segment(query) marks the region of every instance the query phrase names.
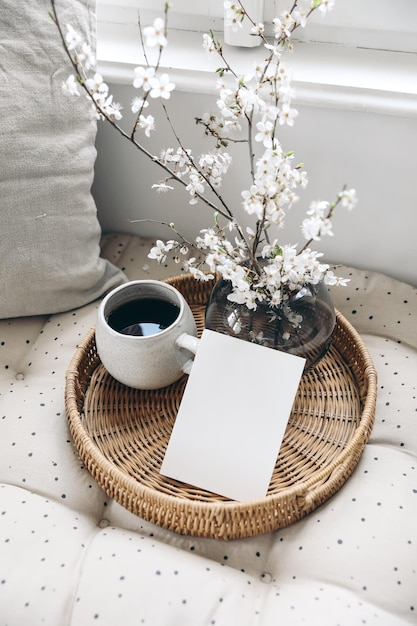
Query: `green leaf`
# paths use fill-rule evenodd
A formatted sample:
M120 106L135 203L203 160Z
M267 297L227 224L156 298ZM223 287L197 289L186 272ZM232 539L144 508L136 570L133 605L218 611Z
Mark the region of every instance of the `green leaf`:
M283 250L279 244L276 244L273 251L273 256L275 257L284 255L283 254Z

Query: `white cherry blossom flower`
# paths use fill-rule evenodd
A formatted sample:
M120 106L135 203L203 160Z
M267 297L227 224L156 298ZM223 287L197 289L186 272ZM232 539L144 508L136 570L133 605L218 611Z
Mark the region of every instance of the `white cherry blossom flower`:
M171 186L164 182L160 182L162 183L156 183L152 185L152 189L154 189L159 193L164 193L170 190L173 190L174 188L175 187Z
M242 9L239 4L226 0L224 3L225 14L224 18L226 27L230 27L233 32L237 32L242 26L242 18L241 20L243 14Z
M257 293L249 289L249 284L242 289L240 285L233 288L232 293L228 294L227 299L232 302L245 305L249 310L256 310L257 306Z
M327 218L320 217L317 215L312 216L312 217L304 219L302 223L302 230L304 237L308 240L312 239L318 241L325 235L333 236L331 220Z
M303 9L299 7L296 7L292 12L292 16L296 24L303 28L305 28L305 27L307 23L307 12Z
M338 195L338 197L342 206L350 211L352 210L357 203L356 189L347 189L341 191Z
M281 36L282 28L282 24L281 20L277 17L275 17L272 22L273 26L273 31L275 38L279 38Z
M262 111L264 118L270 120L274 123L276 121L279 115L279 110L277 106L273 105L268 102L264 102L263 104Z
M190 268L195 266L196 260L196 258L194 257L190 257L186 259L185 259L183 263L184 270L187 272L190 272Z
M123 118L121 113L122 105L119 103L113 101L113 96L110 96L106 101L104 108L104 110L107 114L109 118L118 121Z
M170 99L171 91L175 89L175 84L169 81L169 76L165 73L160 76L160 78L154 77L150 80L150 96L153 98L157 98Z
M278 93L281 101L286 102L289 104L295 95L295 89L292 87L290 79L288 75L284 75L286 76L281 76L280 81L278 87Z
M131 110L133 113L137 113L150 105L148 101L138 97L134 97L131 103Z
M79 86L74 75L70 75L67 79L67 80L62 83L62 90L67 94L73 96L80 96L80 93L78 87Z
M217 233L212 229L204 229L200 232L203 234L203 237L197 237L196 240L199 248L205 249L216 250L220 243L220 239Z
M216 46L212 37L206 33L204 34L203 35L203 48L207 51L211 53L215 52L216 50Z
M256 91L256 86L246 85L240 88L237 93L237 102L240 108L242 113L250 113L253 111L257 114L263 105L263 102L259 96ZM251 80L251 76L247 78L249 79L244 81L247 82Z
M279 114L279 125L287 124L289 126L294 126L294 120L298 115L298 111L295 109L290 107L290 105L288 102L284 102L282 106L281 110Z
M201 269L194 267L190 267L189 269L190 273L194 276L194 278L200 281L205 282L209 281L214 279L214 275L210 273L206 273L201 270Z
M85 42L83 42L81 47L81 51L78 55L78 60L83 66L85 70L89 70L93 68L96 62L94 54L90 45Z
M251 33L255 35L257 35L263 37L265 32L265 27L263 23L259 23L257 24L251 28Z
M252 185L249 190L245 190L241 192L243 199L243 205L246 212L250 215L255 214L258 219L262 219L263 213L263 207L262 196L258 193L258 189L256 185Z
M283 11L281 14L280 27L280 33L276 30L274 30L276 36L282 35L286 38L290 38L296 22L291 12L287 11Z
M282 292L279 288L272 293L270 295L270 306L273 307L277 307L281 304L282 300Z
M104 96L107 96L109 89L108 85L104 81L102 75L96 72L93 77L88 78L85 82L86 87L93 93L97 93Z
M203 179L201 175L197 173L190 173L190 183L186 186L186 190L190 193L191 197L190 204L196 204L198 200L197 198L197 194L203 194L204 190Z
M199 165L202 171L206 172L210 183L215 187L221 186L222 180L222 176L227 173L227 172L232 160L229 154L225 152L212 152L201 156L199 160Z
M265 120L267 121L261 121L256 124L256 127L259 132L255 136L255 141L262 142L266 148L272 148L273 142L274 125L271 121Z
M163 47L167 45L167 39L165 35L165 24L163 18L156 18L154 21L152 26L145 27L143 30L143 34L145 41L145 43L148 47L161 46Z
M149 67L145 68L146 67L139 66L134 69L135 78L132 85L136 88L140 88L142 87L145 92L149 91L151 88L150 84L155 75L155 70L153 67Z
M155 129L155 121L153 116L151 115L146 116L142 115L140 115L136 126L144 130L146 136L150 138L150 132Z
M324 277L324 281L326 285L333 286L346 286L350 280L350 279L345 278L336 276L332 270L328 270L325 275Z
M66 44L69 51L75 50L78 46L82 44L83 40L79 32L74 29L70 24L66 24L67 31L65 37Z
M303 189L307 188L308 182L308 177L307 172L303 171L296 170L294 175L294 179L299 186Z
M264 47L268 50L276 57L280 57L282 51L281 44L274 44L266 43L265 42Z
M166 244L161 240L157 240L155 246L151 248L150 252L148 254L148 258L156 260L160 263L164 263L166 260L168 252L172 250L174 246L174 242L167 242Z
M320 217L318 218L323 218L325 214L327 214L329 210L330 204L328 201L314 201L310 203L309 208L307 211L307 214L313 216Z
M315 3L317 7L317 3L320 11L323 15L334 8L335 2L335 0L315 0Z

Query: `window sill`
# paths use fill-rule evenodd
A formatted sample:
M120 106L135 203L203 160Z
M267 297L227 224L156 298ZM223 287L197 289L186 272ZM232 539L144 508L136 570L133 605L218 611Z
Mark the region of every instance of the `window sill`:
M337 44L306 42L298 41L288 62L293 75L293 83L296 90L295 103L313 106L336 108L409 117L417 117L416 53L368 49ZM215 90L215 70L218 66L216 57L207 53L202 46L202 33L175 29L170 31L169 46L163 56L161 69L169 73L170 78L176 85L176 89L181 91L212 94ZM117 23L102 20L98 22L98 70L109 83L132 84L133 68L144 62L140 44L137 24ZM227 57L231 65L239 72L246 73L259 56L260 48L248 49L228 47Z

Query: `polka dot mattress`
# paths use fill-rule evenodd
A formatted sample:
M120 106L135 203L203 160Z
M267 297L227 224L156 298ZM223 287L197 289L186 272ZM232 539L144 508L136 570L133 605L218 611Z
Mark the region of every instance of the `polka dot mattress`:
M73 446L64 411L65 370L79 342L95 323L98 302L61 314L0 321L0 626L140 626L272 626L281 625L337 626L417 624L417 290L378 273L343 268L351 280L347 288L333 289L334 304L356 328L369 348L378 372L378 394L375 426L355 472L338 493L310 515L283 530L250 538L225 542L179 535L139 519L108 498L82 465ZM179 273L173 261L160 268L147 259L150 242L131 235L108 235L103 238L103 255L125 271L129 279L160 278Z

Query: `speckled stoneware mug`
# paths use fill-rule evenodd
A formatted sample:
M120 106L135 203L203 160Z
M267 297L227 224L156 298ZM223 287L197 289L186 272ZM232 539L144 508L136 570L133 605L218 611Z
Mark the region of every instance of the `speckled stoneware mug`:
M125 385L139 389L155 389L164 387L178 380L184 372L189 373L198 342L196 325L191 310L181 293L171 285L155 280L139 280L126 283L112 290L102 301L99 307L96 328L96 341L97 351L103 365L114 378Z

